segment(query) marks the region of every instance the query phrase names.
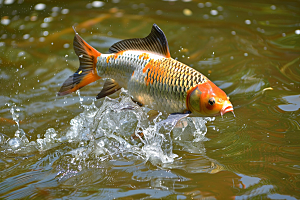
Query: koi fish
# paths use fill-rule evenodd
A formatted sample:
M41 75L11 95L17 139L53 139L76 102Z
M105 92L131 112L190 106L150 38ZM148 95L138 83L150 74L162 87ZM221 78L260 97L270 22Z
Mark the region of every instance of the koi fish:
M228 112L233 112L233 107L224 91L219 88L205 76L196 70L176 60L171 58L166 37L162 30L155 24L153 24L151 32L147 37L143 38L126 39L113 44L109 49L110 54L104 54L99 52L82 39L74 29L75 33L73 44L74 49L80 61L80 65L77 71L64 82L58 94L60 96L71 93L101 78L106 78L103 88L96 98L99 99L114 93L123 87L127 89L133 100L140 105L146 105L151 109L165 112L169 114L177 114L176 121L187 116L210 116L223 115ZM173 121L174 116L170 117Z

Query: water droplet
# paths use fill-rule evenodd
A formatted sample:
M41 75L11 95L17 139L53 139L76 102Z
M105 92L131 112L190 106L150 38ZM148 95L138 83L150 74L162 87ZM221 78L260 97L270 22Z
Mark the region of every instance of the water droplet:
M93 7L102 7L104 4L104 2L100 1L93 1L92 4Z
M46 36L50 33L48 31L44 31L43 34L43 36Z
M42 23L41 26L41 28L46 28L50 25L47 23Z
M218 11L216 10L211 10L210 13L212 15L217 15L218 13Z
M210 2L206 2L205 5L207 7L211 7L212 5L212 3Z
M86 6L86 8L91 9L92 8L92 4L90 3L89 2Z
M22 51L18 53L18 57L20 57L25 55L25 53L26 52Z
M231 31L232 36L233 35L236 35L236 32L235 31Z
M34 9L37 10L44 10L46 7L46 5L42 3L38 3L40 4L35 5Z
M57 12L61 9L58 7L53 7L52 10L52 12Z
M251 21L247 19L246 21L245 19L245 24L250 25L251 23Z
M244 56L248 56L248 53L244 53Z
M8 5L13 4L14 0L5 0L4 3L6 5Z
M295 30L295 34L299 35L300 33L300 29L296 29L298 30Z
M69 13L69 9L64 9L60 12L63 14L68 14Z
M198 3L198 7L201 8L205 7L204 6L204 4L202 3Z
M156 13L157 15L161 15L162 13L162 11L161 10L157 10Z
M133 4L132 7L132 9L138 9L138 5L137 4Z
M223 7L222 6L218 6L217 9L219 11L223 11Z
M70 45L67 43L66 43L62 46L65 48L69 48Z
M3 34L1 37L1 39L6 39L7 38L7 34Z
M44 37L40 37L39 40L40 42L44 42L45 40L45 38Z
M111 31L110 30L107 34L108 36L112 36L113 35Z
M270 7L273 11L274 9L275 11L276 7L275 5L271 5Z
M187 16L191 16L193 14L191 10L189 9L184 9L183 12L183 14Z
M27 39L31 36L29 34L25 34L24 36L23 34L23 39Z
M37 16L33 15L35 16L31 16L30 21L36 21L37 20Z
M52 21L54 19L51 17L46 17L45 19L44 17L44 22L47 23Z
M19 30L23 30L25 27L25 25L20 25L19 28Z
M10 19L6 18L8 17L3 17L1 20L1 24L6 25L8 25L10 23Z

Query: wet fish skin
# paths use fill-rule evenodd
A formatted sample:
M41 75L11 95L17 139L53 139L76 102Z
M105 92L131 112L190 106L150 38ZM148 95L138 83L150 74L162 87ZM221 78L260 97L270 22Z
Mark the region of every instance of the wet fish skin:
M110 49L111 54L102 54L89 45L76 33L74 40L74 49L80 60L80 67L75 73L66 80L59 92L58 95L65 95L101 78L107 78L102 90L97 96L97 98L102 98L115 92L123 87L132 95L133 100L141 104L146 105L152 109L162 111L168 113L191 113L190 116L210 116L221 115L234 110L226 94L206 77L196 70L178 61L171 58L166 37L159 27L154 24L151 32L146 38L138 38L123 40L114 44Z

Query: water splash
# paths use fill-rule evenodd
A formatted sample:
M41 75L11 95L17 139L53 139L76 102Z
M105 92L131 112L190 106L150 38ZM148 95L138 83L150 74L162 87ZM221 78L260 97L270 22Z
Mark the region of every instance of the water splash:
M11 115L12 113L12 117L15 122L17 125L17 130L16 130L13 138L9 138L9 136L7 140L3 134L2 134L0 143L4 144L8 144L6 146L7 149L12 150L21 150L19 149L23 146L26 146L29 142L28 137L27 139L26 134L23 129L20 128L20 124L19 117L20 117L19 112L21 111L20 108L18 108L16 104L12 103L13 104L7 103L6 104L6 105L11 107L10 110Z
M83 105L83 99L80 95L80 90L76 90L76 94L78 95L80 104L81 104L82 107Z
M99 108L95 106L94 102L89 105L83 105L81 100L80 101L81 107L85 110L70 121L70 126L67 130L59 132L53 128L47 129L43 137L39 137L34 141L29 142L24 131L21 129L16 130L15 137L8 141L9 147L14 150L25 149L28 151L44 151L55 147L63 143L68 145L69 150L62 156L61 165L64 172L69 171L80 170L90 164L96 167L98 162L108 160L116 160L120 158L131 158L145 162L149 162L155 166L162 166L167 163L172 163L179 156L173 152L174 145L179 145L190 152L205 153L205 149L201 142L206 140L205 135L207 131L205 124L209 121L215 120L212 118L186 118L178 122L171 121L163 121L166 117L159 113L151 122L148 118L148 113L149 109L139 106L132 101L130 96L126 91L122 89L119 98L113 99L106 97ZM14 108L10 110L14 116L14 120L19 120ZM133 139L132 135L136 135L138 139ZM74 168L70 167L71 164ZM78 94L81 99L79 92Z
M214 118L189 118L184 120L185 125L178 128L175 123L159 123L165 118L160 114L152 121L148 121L147 108L141 107L132 102L131 97L127 94L125 90L122 90L119 98L113 99L106 97L99 109L93 103L88 106L84 106L84 111L69 122L71 126L65 135L65 139L70 143L79 143L78 148L71 151L70 155L77 158L86 158L89 156L93 156L103 160L120 156L133 155L146 161L150 161L152 164L167 163L173 162L177 155L173 153L173 140L183 140L195 143L205 140L205 135L207 131L205 122L214 120ZM131 136L134 134L140 139L134 141ZM143 132L143 138L139 135ZM194 150L198 148L196 146Z
M20 112L20 109L16 107L16 105L14 103L12 104L7 103L6 105L11 106L10 111L10 112L12 115L13 120L16 122L18 129L20 129L19 122L19 113L17 112Z

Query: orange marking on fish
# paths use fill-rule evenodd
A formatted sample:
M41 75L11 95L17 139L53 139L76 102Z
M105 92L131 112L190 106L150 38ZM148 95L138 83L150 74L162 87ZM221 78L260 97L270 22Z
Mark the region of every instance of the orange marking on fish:
M140 60L143 56L143 59L146 60L150 58L149 56L150 55L146 53L142 53L139 57Z
M148 69L152 68L152 66L153 60L151 59L145 66L143 69L143 73L145 73Z
M120 56L123 55L124 51L121 51L119 52L115 54L114 53L114 58L117 59L119 55Z
M144 59L145 60L149 59L150 58L149 54L145 54Z
M146 86L148 86L150 82L150 77L148 77L146 84Z
M154 69L153 69L156 75L158 75L159 67L158 62L154 67Z
M71 89L70 89L68 93L70 93L75 91L79 89L92 82L99 80L102 77L100 77L96 74L92 73L94 72L92 71L86 75L80 82Z
M114 57L114 55L109 55L106 60L107 63L109 63L110 58Z
M133 70L132 77L134 75L134 71Z

